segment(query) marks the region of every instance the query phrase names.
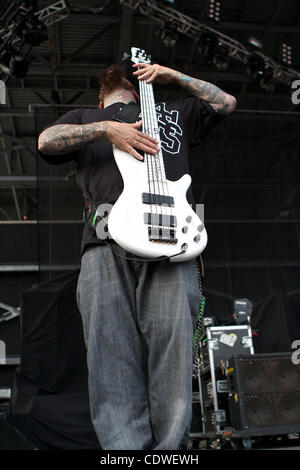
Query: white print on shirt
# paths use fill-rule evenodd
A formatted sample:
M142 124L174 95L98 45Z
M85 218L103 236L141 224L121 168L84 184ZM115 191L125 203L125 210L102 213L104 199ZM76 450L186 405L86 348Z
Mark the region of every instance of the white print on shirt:
M165 107L165 103L161 103L156 105L157 119L159 127L161 148L166 152L174 155L179 153L181 146L181 140L177 137L183 135L182 128L178 124L179 111L175 110L167 111Z

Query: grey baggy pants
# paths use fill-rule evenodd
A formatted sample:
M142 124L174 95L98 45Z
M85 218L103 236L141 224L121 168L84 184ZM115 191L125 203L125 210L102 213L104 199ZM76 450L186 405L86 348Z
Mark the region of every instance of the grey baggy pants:
M89 390L91 418L101 446L104 450L173 449L185 449L187 444L192 414L192 381L193 329L196 325L201 299L195 260L178 263L133 261L119 257L107 245L91 247L83 254L77 290L77 302L82 316L89 374ZM113 245L122 256L132 256L117 245Z

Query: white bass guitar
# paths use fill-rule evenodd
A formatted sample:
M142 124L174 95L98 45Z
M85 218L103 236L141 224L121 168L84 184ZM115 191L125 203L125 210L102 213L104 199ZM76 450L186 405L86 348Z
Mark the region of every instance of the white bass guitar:
M108 219L108 230L111 237L124 249L138 256L149 259L164 257L170 257L170 261L176 262L189 260L196 257L205 249L207 242L207 234L203 223L187 202L186 193L191 183L191 177L187 174L183 175L177 182L169 181L166 177L162 149L155 155L144 153L144 161L139 161L129 154L113 146L114 157L123 179L124 185L123 191L111 210ZM148 84L144 80L139 83L143 131L159 141L159 132L152 83ZM151 62L144 51L137 48L131 48L131 59L133 63Z

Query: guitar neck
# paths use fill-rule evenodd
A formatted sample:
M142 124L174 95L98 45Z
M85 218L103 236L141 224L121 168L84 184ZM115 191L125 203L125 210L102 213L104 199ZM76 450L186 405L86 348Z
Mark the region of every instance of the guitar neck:
M139 85L141 106L143 126L143 132L158 140L160 145L160 141L159 128L157 118L153 89L152 83L146 83L146 81L140 81ZM166 178L162 152L161 150L155 155L145 153L145 157L147 161L147 163L151 165L152 171L152 178L164 182Z

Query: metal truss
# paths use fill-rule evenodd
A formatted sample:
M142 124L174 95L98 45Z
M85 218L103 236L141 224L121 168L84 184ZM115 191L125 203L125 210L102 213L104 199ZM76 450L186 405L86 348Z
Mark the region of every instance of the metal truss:
M22 40L18 34L19 33L18 29L20 21L29 21L30 17L34 16L47 27L67 17L70 13L67 5L65 1L61 0L43 9L33 13L31 8L26 8L23 4L19 7L15 5L15 9L11 4L11 9L6 19L9 24L0 30L1 42L2 46L0 51L5 50L5 48L9 45L16 47L22 43Z
M246 63L251 55L253 55L253 51L248 51L243 44L228 36L204 24L200 23L194 19L172 8L164 6L160 6L158 1L152 0L120 0L121 4L135 10L137 10L144 15L159 23L162 28L167 24L171 24L173 28L179 33L196 40L200 39L203 33L208 33L216 38L219 45L227 46L228 52L228 56L239 62ZM273 80L290 85L292 81L300 77L300 73L292 69L279 64L269 57L255 50L255 55L261 58L264 62L266 67L273 71Z
M14 307L2 302L0 302L0 308L6 310L5 312L0 315L0 322L7 321L19 316L20 316L20 307Z
M70 13L69 9L65 1L61 0L35 13L35 16L47 27L62 20L67 17Z

